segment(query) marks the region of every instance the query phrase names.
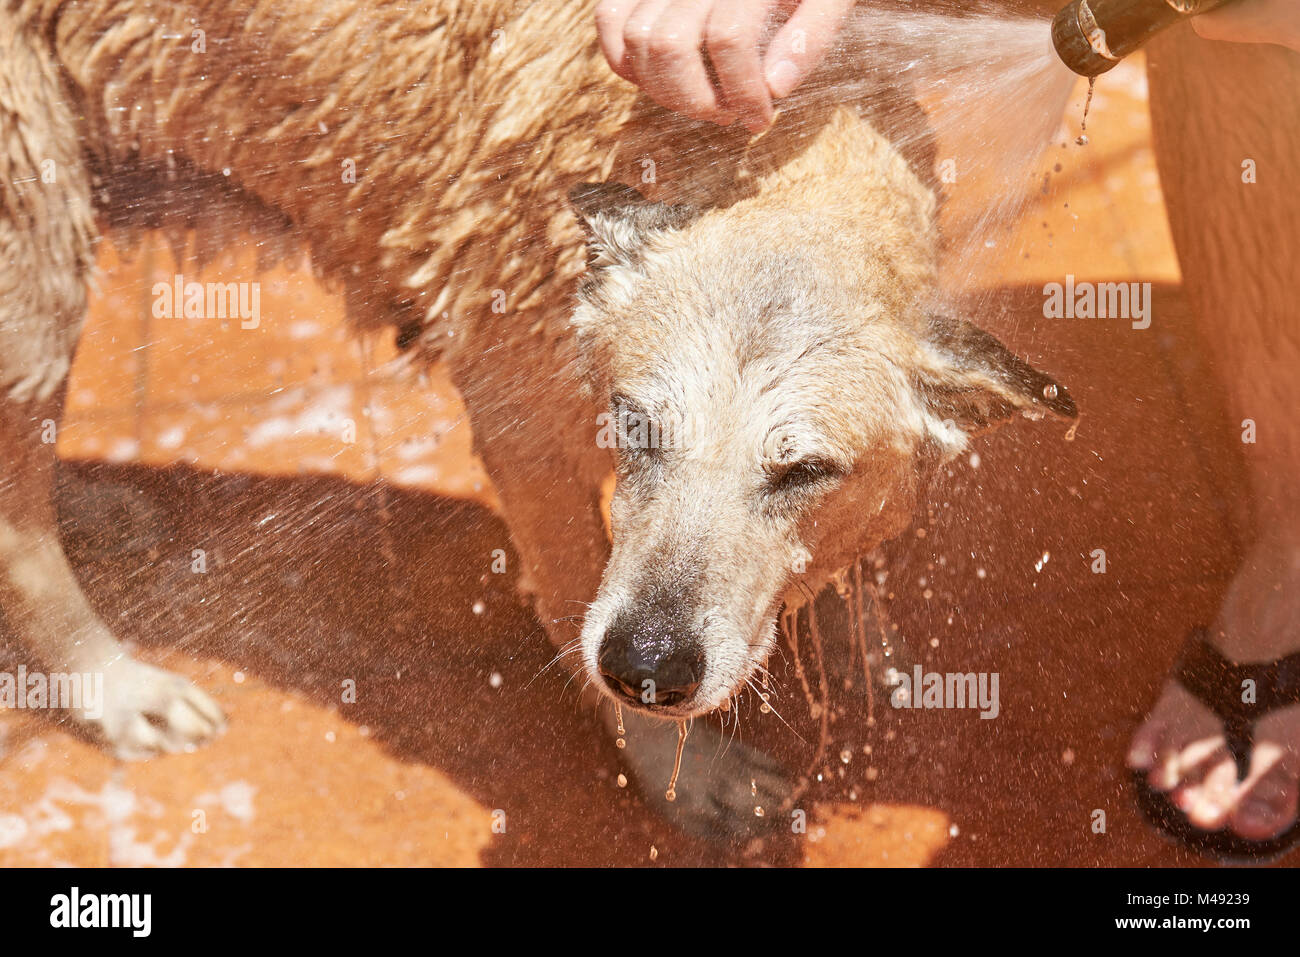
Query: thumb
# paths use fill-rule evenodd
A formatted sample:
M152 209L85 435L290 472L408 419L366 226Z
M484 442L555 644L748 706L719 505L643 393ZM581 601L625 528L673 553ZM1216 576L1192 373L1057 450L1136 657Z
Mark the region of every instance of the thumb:
M814 70L830 47L848 12L854 5L854 0L804 0L771 41L766 52L764 66L766 80L773 98L787 97Z

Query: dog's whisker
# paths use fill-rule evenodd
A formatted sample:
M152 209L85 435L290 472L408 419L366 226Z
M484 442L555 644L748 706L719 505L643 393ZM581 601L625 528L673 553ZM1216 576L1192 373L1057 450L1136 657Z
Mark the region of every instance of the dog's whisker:
M796 582L800 590L804 593L807 598L809 603L809 608L816 601L816 595L803 579L798 579Z
M730 712L732 710L731 731L726 741L726 745L723 751L724 757L735 739L740 720L738 700L734 692L728 699L731 703ZM723 729L726 730L726 721L724 714Z
M807 743L803 737L799 734L770 702L758 688L753 683L751 677L746 677L745 681L750 687L768 706L769 711L776 716L785 727L789 730L802 742Z
M581 674L579 670L574 670L561 690L560 695L562 699L573 680ZM579 693L579 699L586 689L587 685L591 682L592 678L588 675L585 682Z
M544 664L524 686L524 690L530 687L539 677L564 658L569 655L574 654L580 651L580 639L574 639L562 647L545 665Z

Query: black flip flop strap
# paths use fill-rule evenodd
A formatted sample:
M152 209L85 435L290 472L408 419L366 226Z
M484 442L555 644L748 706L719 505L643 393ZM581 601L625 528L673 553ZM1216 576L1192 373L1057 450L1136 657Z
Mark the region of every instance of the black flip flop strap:
M1224 657L1210 641L1204 628L1196 630L1190 635L1173 673L1174 678L1210 709L1223 721L1227 746L1236 763L1239 781L1248 775L1255 722L1273 710L1300 703L1300 651L1274 661L1243 664L1233 662ZM1254 700L1247 702L1247 680L1254 682Z

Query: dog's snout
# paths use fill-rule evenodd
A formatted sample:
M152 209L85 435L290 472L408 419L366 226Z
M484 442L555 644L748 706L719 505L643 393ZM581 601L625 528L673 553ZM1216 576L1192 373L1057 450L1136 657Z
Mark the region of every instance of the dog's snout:
M705 658L702 645L693 633L676 622L671 614L653 613L648 615L621 614L607 629L598 652L599 671L611 690L632 702L648 706L671 707L690 700L699 686L704 673Z

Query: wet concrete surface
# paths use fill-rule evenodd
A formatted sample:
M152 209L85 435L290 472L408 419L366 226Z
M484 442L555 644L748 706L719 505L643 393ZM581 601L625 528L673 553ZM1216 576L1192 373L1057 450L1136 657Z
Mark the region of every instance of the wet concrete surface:
M820 599L821 663L807 640L774 656L773 699L783 721L744 701L740 736L816 776L797 803L809 818L804 835L770 816L752 840L715 844L678 832L617 778L626 768L593 714L582 710L535 617L516 598L513 553L454 391L436 368L423 378L391 370L391 345L359 342L344 327L338 302L302 269L282 267L263 277L265 327L252 337L190 320L150 320L149 284L176 271L160 240L127 264L110 248L69 394L59 498L66 548L102 618L147 659L192 676L232 717L228 733L205 750L126 765L29 712L0 712L0 864L161 865L1157 865L1209 863L1161 838L1140 819L1121 766L1129 734L1150 704L1187 629L1210 618L1239 554L1239 432L1226 418L1179 288L1147 139L1140 75L1130 64L1095 106L1091 152L1069 154L1015 233L992 248L968 314L1068 385L1084 415L1073 443L1055 423L1014 422L941 474L907 534L864 562L893 656L876 664L870 707L846 605L832 594ZM1044 320L1041 284L1070 272L1095 281L1140 279L1156 282L1152 328L1135 331L1122 320ZM892 709L878 680L884 666L999 674L1000 714ZM818 755L819 723L800 689L799 669L827 688L828 735ZM243 275L249 257L236 250L210 268L215 276ZM507 573L492 573L493 550L507 551Z

